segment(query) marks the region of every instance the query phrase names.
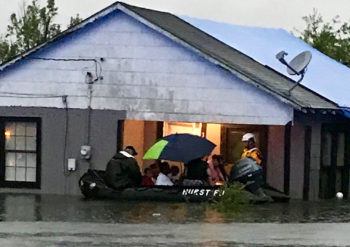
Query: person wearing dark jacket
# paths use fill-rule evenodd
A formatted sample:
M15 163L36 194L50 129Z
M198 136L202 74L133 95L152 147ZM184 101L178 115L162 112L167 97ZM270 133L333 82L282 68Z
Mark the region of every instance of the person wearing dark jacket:
M105 178L107 185L115 189L123 189L129 187L136 187L140 185L142 176L141 175L139 167L135 158L134 157L137 153L133 146L128 146L123 150L114 155L107 165L105 174Z
M198 158L198 159L191 160L191 161L186 164L185 163L186 170L186 174L185 179L183 183L185 186L190 185L198 185L202 184L203 185L207 185L209 182L209 176L207 171L208 167L208 163L202 158Z

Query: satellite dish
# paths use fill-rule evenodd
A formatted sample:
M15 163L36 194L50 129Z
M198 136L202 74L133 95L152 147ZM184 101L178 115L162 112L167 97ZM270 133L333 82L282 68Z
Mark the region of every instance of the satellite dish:
M311 52L307 51L302 52L295 57L288 63L284 58L284 57L289 54L284 51L282 51L277 54L276 53L276 58L283 64L287 66L287 73L291 75L299 75L300 77L296 84L291 87L288 91L289 96L290 92L303 80L306 70L307 67L311 60L312 56Z
M287 66L287 70L288 74L293 75L299 75L306 72L305 71L305 70L309 63L310 63L312 56L311 52L307 51L305 51L299 54L289 62L289 66L294 69L293 70L288 67Z

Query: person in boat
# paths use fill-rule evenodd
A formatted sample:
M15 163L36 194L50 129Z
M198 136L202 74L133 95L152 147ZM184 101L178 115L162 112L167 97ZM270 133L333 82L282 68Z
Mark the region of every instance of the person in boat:
M127 146L124 150L119 152L114 155L107 165L105 174L105 178L107 185L115 189L123 189L129 187L135 187L139 186L142 178L141 176L140 169L136 160L134 157L138 154L133 146Z
M155 185L155 180L154 182L152 170L148 167L144 169L144 176L142 177L141 186L144 187L151 187Z
M226 166L224 158L222 155L218 155L218 160L219 164L218 166L224 178L224 181L227 182L229 177L227 172L226 170Z
M257 164L261 166L262 164L263 159L262 155L260 151L256 145L256 142L254 134L250 133L245 133L242 138L242 142L243 142L245 147L241 156L242 160L244 158L250 158L254 160Z
M155 182L158 176L160 171L159 170L159 165L161 164L161 160L156 160L156 161L149 166L149 168L151 169L152 177L155 184Z
M178 183L180 179L180 170L178 166L177 166L174 165L170 167L170 171L167 176L169 177L171 181L175 184L179 184Z
M185 178L182 185L186 186L209 185L209 177L207 169L208 169L208 164L205 159L207 157L202 157L204 158L198 158L190 161L186 164L185 165L186 172L185 173Z
M155 185L172 186L174 185L172 181L170 179L166 174L168 174L170 172L170 168L168 163L166 162L162 162L159 166L159 171L160 171L157 178Z
M220 166L221 164L223 169L223 159L221 155L213 155L211 159L208 163L208 171L207 169L209 176L209 184L213 186L216 185L222 185L226 182L227 174L226 176L224 169L223 172Z

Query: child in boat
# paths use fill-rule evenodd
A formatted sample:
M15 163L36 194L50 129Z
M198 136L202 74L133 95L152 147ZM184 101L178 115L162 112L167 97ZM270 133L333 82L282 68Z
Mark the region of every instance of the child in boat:
M175 185L173 183L170 179L166 174L168 174L170 172L170 168L168 163L166 162L162 162L159 166L159 171L160 171L156 181L155 185L160 185L171 186Z
M144 169L144 176L142 177L141 186L144 187L150 187L154 186L155 182L153 178L153 174L151 169L147 167L147 168Z

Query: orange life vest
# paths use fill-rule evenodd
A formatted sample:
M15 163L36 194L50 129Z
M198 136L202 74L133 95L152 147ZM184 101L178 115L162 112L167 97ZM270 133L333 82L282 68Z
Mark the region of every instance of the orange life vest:
M262 161L262 155L259 149L255 147L256 148L249 149L245 148L242 153L241 158L253 158L251 159L255 160L258 165L261 165Z

